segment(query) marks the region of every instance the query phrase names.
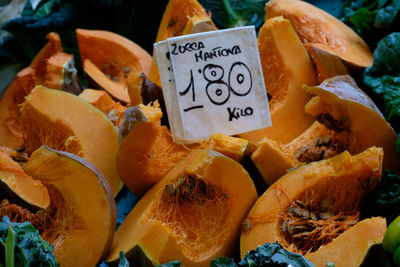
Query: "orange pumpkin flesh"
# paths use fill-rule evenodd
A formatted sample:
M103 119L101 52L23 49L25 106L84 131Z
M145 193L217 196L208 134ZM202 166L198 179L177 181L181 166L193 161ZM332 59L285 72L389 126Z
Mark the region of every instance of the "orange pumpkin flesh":
M220 134L213 134L208 141L187 145L179 145L174 143L170 132L168 128L160 125L162 113L157 103L155 105L132 107L127 110L130 116L126 114L121 126L121 132L124 137L121 143L117 157L117 167L121 178L125 185L133 192L138 195L144 194L147 190L164 176L167 172L171 170L176 163L190 153L190 151L197 149L213 149L230 157L236 160L241 159L247 146L247 141L242 139ZM129 125L127 130L125 125Z
M49 207L50 199L48 192L45 186L39 181L26 174L19 164L12 159L4 152L0 151L0 193L2 200L5 198L11 202L20 205L27 204L29 208L40 208L45 209ZM7 188L12 192L7 192ZM14 197L18 199L13 201Z
M36 86L26 99L21 108L21 122L25 135L25 144L26 152L29 154L42 145L47 145L55 149L70 152L84 158L99 168L108 180L111 186L113 193L117 194L122 185L117 172L115 160L119 146L118 133L109 119L99 110L77 96L57 90L52 90L41 86Z
M107 91L113 96L119 100L134 105L141 103L141 99L130 99L128 93L128 89L139 78L141 71L148 75L151 62L151 56L143 49L130 40L111 32L105 31L77 29L76 34L78 42L80 54L82 60L85 73L88 77L89 81L98 87Z
M269 101L272 123L272 127L254 131L239 135L240 137L248 140L251 144L255 145L265 137L284 143L289 142L300 134L312 124L312 117L308 115L304 112L304 106L310 98L310 95L303 91L300 87L304 84L312 85L316 83L316 79L312 64L306 51L291 25L290 21L280 17L276 17L265 22L260 31L258 38L258 43L265 84L270 97Z
M358 68L364 68L372 65L373 59L373 55L369 48L366 44L355 32L342 22L336 18L322 10L304 1L294 0L271 0L266 5L266 19L279 16L289 19L300 38L305 43L309 43L320 49L332 52L351 65Z
M206 11L197 0L170 0L168 3L163 15L158 31L155 43L165 40L168 38L183 35L184 31L187 33L192 33L191 30L196 28L190 25L194 25L196 21L204 21L204 17L209 17ZM161 83L158 68L156 64L154 54L153 57L148 77L151 81L161 87ZM211 27L203 27L203 29L210 30L213 28ZM195 17L200 19L191 19ZM190 21L189 25L187 27L187 23Z
M306 111L320 121L315 123L298 137L288 144L283 144L267 139L263 140L251 157L267 183L272 184L288 170L309 162L329 158L347 149L351 154L357 154L371 146L382 146L385 152L384 168L389 168L396 172L399 168L400 153L395 151L395 145L397 137L394 131L380 114L375 105L357 86L351 76L338 76L327 80L318 86L310 87L306 86L305 89L309 92L317 95L306 106Z
M233 244L238 236L241 221L257 196L253 182L242 166L238 163L218 153L207 150L195 150L181 161L165 176L143 196L126 218L117 231L106 262L117 262L119 251L124 251L131 263L136 264L135 259L130 258L135 248L139 247L153 264L159 264L178 259L186 266L209 266L209 262L215 257L224 256L231 256L234 248Z
M116 221L116 209L113 195L108 183L102 174L90 163L72 154L53 150L46 147L41 147L33 153L24 167L25 172L39 181L48 189L51 200L50 208L45 212L51 218L41 234L48 242L54 246L54 253L61 266L95 266L106 254L113 238Z
M359 266L353 262L361 263L360 259L367 254L367 248L382 241L386 226L385 219L377 218L359 222L359 205L364 194L374 189L379 182L381 176L383 153L381 148L372 147L359 154L352 156L346 151L334 157L302 166L282 177L270 187L257 201L246 218L241 237L241 252L242 258L247 251L255 248L260 244L277 241L289 250L302 253L314 263L330 261L328 255L334 259L341 258L340 262L332 262L337 266ZM348 245L344 246L339 245L353 240L358 242L353 244L349 255ZM372 229L366 233L361 229Z
M126 109L120 102L114 101L106 91L90 89L85 89L78 96L83 99L97 108L103 112L112 121L114 125L118 126L122 121L124 113Z

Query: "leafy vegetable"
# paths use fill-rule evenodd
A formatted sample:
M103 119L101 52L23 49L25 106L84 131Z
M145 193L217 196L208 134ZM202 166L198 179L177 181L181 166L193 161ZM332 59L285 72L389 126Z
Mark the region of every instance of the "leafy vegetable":
M350 0L343 3L343 15L342 20L356 31L369 44L371 48L374 48L380 39L393 31L400 30L400 0Z
M53 247L41 238L38 232L29 222L21 223L12 223L6 215L0 223L0 266L12 267L15 266L29 266L48 267L59 266L53 254Z
M119 262L118 267L128 267L130 266L128 260L127 260L123 251L120 251L119 260Z
M391 122L394 128L400 129L400 33L392 33L384 38L378 43L378 47L374 52L374 63L372 67L367 68L364 72L364 83L384 101L385 112L385 116L388 121Z
M367 217L378 216L386 217L388 224L396 218L400 213L400 176L395 174L388 170L383 173L382 179L380 183L374 191L366 195L363 199L361 206L361 210L363 215Z
M264 7L267 0L249 0L245 1L241 0L198 0L206 9L211 11L212 15L212 19L218 28L230 28L240 26L251 25L255 25L256 28L259 28L263 24L265 15Z
M179 261L175 260L161 265L155 266L158 267L179 267L181 266L181 262Z
M286 250L278 243L276 242L272 244L268 243L262 246L259 246L254 250L249 251L241 262L239 262L238 266L246 266L250 267L263 266L282 266L305 267L315 266L301 255Z
M237 267L233 259L229 258L218 258L211 261L210 266L211 267Z

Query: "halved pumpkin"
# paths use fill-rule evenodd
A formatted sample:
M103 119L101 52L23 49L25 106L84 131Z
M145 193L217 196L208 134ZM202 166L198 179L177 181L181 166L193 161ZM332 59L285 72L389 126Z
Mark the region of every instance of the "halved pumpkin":
M240 164L218 153L208 150L196 150L191 153L179 163L142 197L117 230L111 249L105 262L118 262L119 251L123 251L132 264L139 264L135 254L138 250L146 260L154 265L168 262L172 260L180 260L184 266L208 266L213 258L222 256L231 257L240 231L240 223L257 197L254 185L248 174Z
M196 143L188 145L179 145L174 142L170 130L165 126L161 126L160 122L162 114L157 102L153 105L133 107L127 109L124 119L121 125L121 132L124 137L121 143L117 158L117 166L121 179L128 188L137 195L143 194L173 168L175 164L187 155L193 150L200 149L213 149L230 157L236 160L240 160L244 154L247 146L247 141L242 139L220 134L211 135L209 140L200 143Z
M265 180L270 184L274 182L288 170L310 162L328 158L347 150L354 155L372 146L382 147L385 153L384 168L389 168L396 172L400 169L400 153L394 151L397 137L394 131L382 116L374 104L365 93L360 90L350 76L338 76L324 81L321 85L313 87L304 86L307 91L317 95L306 106L306 111L312 115L319 121L315 123L298 137L288 144L283 144L267 139L263 140L251 157Z
M163 15L156 37L155 43L165 40L168 38L183 35L185 31L186 34L193 33L192 30L207 30L215 30L217 29L213 23L209 21L205 23L210 25L204 25L201 27L195 27L193 26L200 22L204 22L204 18L211 17L197 0L169 0ZM161 86L159 72L153 52L153 57L148 78L159 86Z
M130 99L128 93L128 88L138 80L141 72L148 74L151 62L151 56L142 48L128 39L120 35L107 31L93 30L77 29L76 34L78 42L80 54L86 76L87 75L89 86L96 89L103 89L119 100L134 105L141 103L141 99Z
M304 1L294 0L271 0L266 5L266 19L279 16L289 19L300 38L305 43L310 43L317 48L331 52L337 55L343 60L352 66L358 68L365 68L372 65L373 59L373 55L366 43L349 27L335 17L320 9Z
M47 189L46 194L35 196L39 198L43 196L43 200L50 198L50 206L35 213L30 212L12 203L4 202L0 205L0 211L12 219L23 221L29 219L39 230L42 237L54 246L54 254L61 266L95 266L105 256L112 241L116 222L116 208L112 193L108 183L102 174L90 163L70 153L56 151L46 147L41 147L33 153L28 161L24 166L24 171L17 168L9 169L5 176L10 179L16 178L15 182L20 188L13 192L19 196L32 196L35 192L35 188L31 188L25 183L30 179L34 183L39 184ZM21 180L21 174L27 179ZM19 214L19 218L15 218L15 214Z
M359 205L364 194L374 189L381 179L383 152L381 148L372 147L359 154L352 156L347 151L329 159L311 163L300 167L285 175L270 187L257 201L245 219L242 230L240 247L242 258L247 251L255 248L261 244L278 241L285 248L294 252L301 253L317 266L323 266L328 262L332 262L337 266L359 266L366 254L369 247L382 242L386 227L386 221L382 218L367 219L360 222Z
M84 89L78 96L83 99L97 108L103 112L112 121L114 125L118 126L122 121L124 113L126 109L120 102L114 101L106 91L101 90L89 89Z
M304 84L312 85L316 84L316 78L313 67L307 52L293 28L289 20L280 17L276 17L266 21L259 32L258 43L265 84L269 98L269 104L272 122L272 127L254 131L239 135L240 137L248 140L254 146L265 137L284 143L289 142L299 135L310 126L313 120L311 116L307 115L304 111L304 105L312 97L300 88Z
M122 185L117 172L115 161L119 145L118 133L109 119L101 111L77 96L57 90L53 90L37 85L26 99L21 108L21 124L24 131L25 145L25 151L29 154L31 153L42 145L47 145L55 149L70 152L84 158L101 170L109 182L114 194L117 194Z

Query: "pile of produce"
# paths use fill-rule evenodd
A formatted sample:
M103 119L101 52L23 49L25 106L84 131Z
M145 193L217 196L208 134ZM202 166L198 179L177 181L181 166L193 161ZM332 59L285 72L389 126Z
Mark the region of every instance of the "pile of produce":
M47 0L34 7L28 1L21 18L10 21L4 28L14 35L2 43L0 53L15 61L12 46L33 33L46 33L47 42L37 53L35 45L22 45L30 63L16 73L0 99L0 266L181 266L361 266L393 266L400 264L400 222L400 182L400 33L395 33L399 21L400 5L395 1L349 1L345 3L343 22L309 3L297 0L246 1L170 0L161 14L157 35L151 37L154 43L172 37L249 24L257 25L260 58L271 113L272 127L231 136L216 132L206 140L184 145L175 143L169 126L158 69L150 45L142 43L145 48L105 26L98 30L82 29L78 14L91 6L99 12L107 7L112 17L116 8L125 8L124 14L133 6L122 1L89 1L85 3ZM368 35L373 32L380 32L374 40Z

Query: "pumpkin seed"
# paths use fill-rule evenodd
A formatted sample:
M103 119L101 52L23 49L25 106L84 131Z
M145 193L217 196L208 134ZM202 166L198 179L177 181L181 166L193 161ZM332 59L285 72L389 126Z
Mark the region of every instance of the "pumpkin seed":
M287 232L290 233L288 234L292 236L294 233L294 226L289 224L287 227Z
M174 184L166 184L165 187L165 192L169 195L173 195L175 193L175 189L176 189Z
M288 229L287 227L287 223L285 222L283 222L281 226L282 227L282 231L285 233L287 233Z
M113 81L118 82L119 82L119 77L117 76L113 76L112 79Z
M306 209L295 207L294 212L294 213L300 217L305 217L306 219L310 218L310 212Z
M130 71L130 67L128 66L125 67L121 70L125 73L129 73Z
M323 212L319 214L319 217L324 220L328 219L334 216L332 213L327 212Z
M290 214L294 215L294 210L297 208L295 206L291 206L287 208L286 212Z
M294 238L301 238L310 234L310 232L300 232L302 233L298 233L294 235L291 236Z
M313 221L317 221L318 219L317 215L313 212L312 213L311 211L310 216Z
M106 73L106 77L109 79L112 79L111 75L107 74Z

